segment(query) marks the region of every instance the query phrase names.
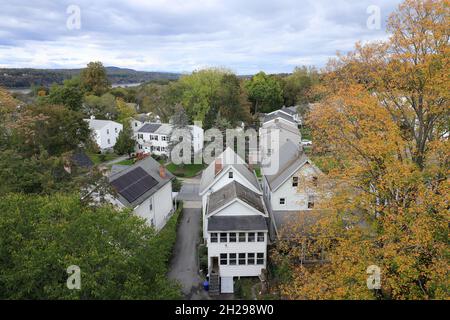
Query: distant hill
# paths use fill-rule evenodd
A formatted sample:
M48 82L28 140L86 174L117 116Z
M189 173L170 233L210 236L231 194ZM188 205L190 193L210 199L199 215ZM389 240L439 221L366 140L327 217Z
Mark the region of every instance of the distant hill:
M49 86L54 83L60 84L66 79L70 78L75 75L79 75L82 69L43 69L21 68L0 68L0 86L8 88L27 88L33 85L38 85ZM137 83L160 80L175 80L179 78L181 74L164 72L150 72L114 67L106 67L109 80L113 84L118 84Z

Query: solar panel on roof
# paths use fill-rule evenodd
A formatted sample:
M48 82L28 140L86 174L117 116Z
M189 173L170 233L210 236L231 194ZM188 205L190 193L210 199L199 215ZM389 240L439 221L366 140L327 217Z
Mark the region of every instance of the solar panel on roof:
M127 201L131 203L137 199L146 192L158 184L158 181L151 176L144 170L139 167L123 175L110 183L116 188L117 192L124 197Z

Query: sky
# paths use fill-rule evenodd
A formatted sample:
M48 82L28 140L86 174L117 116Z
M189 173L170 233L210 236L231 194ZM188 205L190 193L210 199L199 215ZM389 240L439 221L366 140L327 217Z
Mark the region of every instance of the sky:
M146 71L188 72L207 67L223 67L239 74L253 74L262 70L269 73L291 72L296 66L305 65L321 68L338 52L349 52L357 41L366 42L387 39L386 20L399 4L400 0L176 0L135 0L119 1L97 0L44 1L0 0L0 67L63 68L81 68L91 61L102 61L105 66L114 66Z

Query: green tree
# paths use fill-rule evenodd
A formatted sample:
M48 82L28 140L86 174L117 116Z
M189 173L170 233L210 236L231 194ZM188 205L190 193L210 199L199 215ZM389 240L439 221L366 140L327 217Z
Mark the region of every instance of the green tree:
M50 89L48 96L43 97L47 103L52 104L59 104L65 106L71 110L76 111L80 111L82 106L84 93L81 87L81 83L79 77L75 77L69 80L65 80L63 85L53 85Z
M90 131L87 122L83 120L83 116L80 112L76 112L59 105L43 105L39 106L31 106L24 108L17 120L7 125L11 128L10 135L10 140L14 148L21 153L25 155L39 154L41 149L46 150L50 156L59 156L66 152L73 150L82 144L87 142L90 136Z
M280 108L283 102L283 92L280 83L273 77L267 75L263 72L259 72L259 73L252 77L252 79L246 82L246 88L248 93L249 99L253 105L253 110L256 115L259 112L267 113Z
M131 105L127 103L122 99L121 98L117 98L116 100L116 104L118 113L117 121L124 125L125 126L129 125L129 123L132 118L132 117L136 115L136 109Z
M99 97L95 95L89 95L85 96L84 101L84 113L89 116L94 116L98 119L104 119L113 120L117 119L118 111L116 105L116 98L112 94L108 92Z
M317 101L318 97L313 89L315 85L319 84L319 76L318 72L315 68L311 67L301 66L303 67L296 67L291 75L287 76L284 80L284 85L283 89L284 95L284 104L287 106L300 105L310 103Z
M120 155L127 154L130 156L134 152L136 143L135 139L133 137L133 132L130 127L130 125L125 125L127 126L124 126L122 131L120 132L113 150L118 154Z
M83 87L87 93L95 94L95 95L99 96L105 93L110 89L110 85L109 81L107 77L107 72L105 68L101 62L90 62L87 66L87 68L83 69L81 73L81 82Z
M215 116L219 115L228 121L229 121L232 126L236 126L240 120L247 124L251 120L250 105L246 92L242 87L239 78L234 74L224 74L221 80L221 84L218 90L218 110L215 110Z
M176 220L171 219L165 228L157 236L153 228L149 227L144 220L134 215L129 211L116 211L110 206L93 207L82 204L78 194L45 196L9 194L0 198L0 231L2 235L0 249L0 299L172 299L181 297L177 286L166 278L167 266L176 232ZM81 290L69 290L66 286L68 275L65 270L72 265L80 266L81 274Z

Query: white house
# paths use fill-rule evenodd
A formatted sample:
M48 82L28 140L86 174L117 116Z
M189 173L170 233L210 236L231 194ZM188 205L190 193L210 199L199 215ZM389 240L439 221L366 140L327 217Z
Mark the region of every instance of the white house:
M296 146L300 147L302 143L301 135L298 127L279 119L281 118L276 118L272 120L274 121L269 121L263 124L263 125L259 130L259 146L260 154L265 157L270 157L273 152L287 141L293 142Z
M234 280L239 277L258 277L266 267L268 232L268 213L264 203L262 195L233 180L208 196L206 211L207 230L205 234L208 251L208 270L210 286L210 294L221 293L234 293Z
M320 193L318 186L319 180L323 174L320 169L315 166L298 145L291 141L287 141L272 155L272 159L277 156L278 169L276 173L266 174L263 166L262 171L262 186L264 197L276 231L280 229L285 222L301 212L305 213L315 209L315 202Z
M145 123L135 132L135 136L137 143L137 152L148 153L169 156L169 145L173 128L172 124L162 123L154 123ZM200 152L202 150L204 137L203 129L194 125L190 125L192 136L192 144L194 153Z
M83 119L88 123L91 130L96 143L102 151L105 151L113 148L115 144L119 134L123 130L123 125L119 123L109 120L98 120L93 118L91 119Z
M110 198L111 202L120 208L128 207L132 209L134 213L143 218L152 226L159 230L164 227L174 209L172 194L172 181L175 177L155 160L151 156L145 159L140 161L133 165L110 176L109 179L111 185L117 192L116 196Z
M257 178L254 171L249 167L241 157L235 153L229 146L225 151L216 158L214 162L210 163L207 168L203 170L199 188L199 194L202 199L203 231L205 241L207 236L207 227L208 223L206 217L207 202L209 195L230 183L236 181L254 192L258 194L262 194L262 192Z

